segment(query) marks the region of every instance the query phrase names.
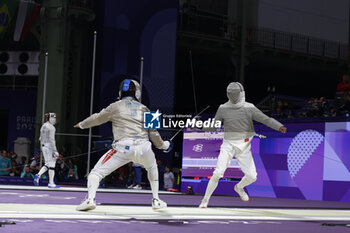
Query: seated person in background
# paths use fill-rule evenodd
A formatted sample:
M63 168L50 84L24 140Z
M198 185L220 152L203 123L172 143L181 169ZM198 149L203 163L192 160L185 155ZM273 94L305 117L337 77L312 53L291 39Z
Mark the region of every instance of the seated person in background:
M18 169L21 173L22 172L24 171L24 167L26 166L27 161L27 157L26 156L22 156L21 159L21 160L18 165Z
M34 176L31 172L29 165L28 165L24 167L24 170L21 175L21 178L34 178Z
M276 109L278 108L282 108L280 109L284 110L284 105L282 100L278 100L277 103Z
M276 116L274 117L279 118L286 118L286 116L283 111L282 108L278 107L276 110Z
M68 180L69 167L68 166L64 161L65 160L61 157L58 157L57 161L56 162L56 168L55 166L56 174L56 178L60 181Z
M348 74L344 74L342 78L342 81L339 83L338 84L336 90L338 92L350 92L350 81L349 76Z
M12 176L20 176L20 172L18 168L18 166L16 160L12 160L11 162L12 166L11 170L8 172L10 172L9 175Z
M320 102L318 98L309 98L311 99L308 101L306 106L306 110L308 110L307 115L308 117L312 117L319 116L320 114Z
M77 169L78 171L77 165L74 165L72 160L70 158L67 163L69 169L68 174L68 178L71 179L78 179L78 173Z
M345 111L345 115L348 116L349 116L350 112L350 94L345 94L344 97L344 103L339 109L339 110L344 111Z
M8 154L8 158L12 160L16 161L17 164L17 154L13 152L9 152Z
M349 114L350 112L350 94L346 94L344 98L345 102L345 108L348 112Z
M31 164L30 165L31 172L35 174L39 172L40 170L40 152L34 152Z
M170 188L173 188L174 184L174 175L171 171L171 169L167 166L165 167L164 178L164 189L166 190Z
M333 117L334 117L338 115L337 110L333 105L332 107L330 107L328 116Z
M9 174L12 168L11 160L7 157L7 153L4 149L0 155L0 176L9 176Z
M319 116L323 116L325 114L325 110L327 106L327 102L325 98L323 97L318 98L320 99L316 99L316 115Z
M285 101L283 103L283 108L284 110L288 110L292 108L294 106L291 106L291 104L289 102Z
M295 116L295 114L293 110L289 110L288 113L287 118L294 118Z

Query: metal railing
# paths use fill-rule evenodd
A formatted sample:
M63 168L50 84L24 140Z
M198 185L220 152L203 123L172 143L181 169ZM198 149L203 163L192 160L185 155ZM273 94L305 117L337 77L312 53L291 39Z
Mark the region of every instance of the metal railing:
M308 99L307 98L292 96L283 95L272 93L271 92L268 96L263 99L256 105L259 109L266 110L272 110L276 108L277 106L277 102L280 101L287 102L293 105L294 106L302 107L303 106L306 104Z
M349 46L346 44L298 34L265 28L251 28L247 30L247 46L259 46L282 50L301 53L309 55L345 60L349 58ZM218 15L213 13L195 10L197 9L185 8L187 9L180 9L179 16L179 30L183 32L187 32L204 35L215 37L219 39L225 39L238 42L240 41L240 32L241 28L237 26L237 24L229 22L226 15Z
M349 46L345 44L338 42L330 41L298 34L274 30L263 28L258 29L249 29L248 32L247 40L250 45L257 45L271 48L303 53L311 55L321 56L331 58L346 60L349 56Z
M185 31L200 34L215 36L220 37L220 38L225 37L226 31L228 27L227 25L228 21L226 15L220 15L213 13L204 11L200 11L194 8L188 7L190 8L180 9L179 16L179 27L180 31Z
M70 6L72 7L76 7L83 8L92 9L93 7L93 1L91 0L70 0L69 3Z
M0 89L10 89L15 90L20 89L24 89L28 90L37 89L38 85L38 77L36 76L25 76L27 77L14 75L12 76L2 76L0 79Z

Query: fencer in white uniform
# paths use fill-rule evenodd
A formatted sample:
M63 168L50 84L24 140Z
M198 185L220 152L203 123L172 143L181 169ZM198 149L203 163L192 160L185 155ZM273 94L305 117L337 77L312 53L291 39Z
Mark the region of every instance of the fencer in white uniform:
M109 121L112 122L112 127L114 139L112 146L113 148L103 155L91 171L88 177L88 196L76 209L81 211L95 209L96 205L95 198L99 183L104 177L120 167L132 161L143 165L147 171L148 177L152 191L153 196L152 203L152 208L156 209L163 208L167 206L165 202L159 199L158 192L159 188L157 164L150 140L159 149L169 152L172 147L170 141L163 141L156 129L145 129L143 126L143 120L144 112L150 111L147 107L138 101L140 98L140 85L134 80L126 79L121 84L119 94L120 100L110 104L107 108L103 109L98 113L92 115L74 126L74 127L84 129L99 125Z
M244 191L244 187L256 181L257 177L256 167L255 166L251 151L251 141L255 134L253 123L253 120L257 121L271 128L286 134L286 128L279 122L274 119L267 116L252 104L245 101L245 94L243 86L238 82L231 82L227 88L227 96L229 100L224 104L220 105L215 116L215 120L220 120L224 126L224 138L220 149L220 153L218 157L217 164L212 176L209 182L203 199L199 207L202 208L206 208L209 202L210 197L216 188L220 179L222 178L233 157L236 158L244 176L238 184L234 186L234 190L239 194L240 198L244 201L249 201L249 195ZM217 129L211 128L203 128L204 131L212 131Z
M41 175L48 171L49 177L49 181L48 188L59 188L59 186L54 183L55 169L56 161L59 156L56 146L55 137L56 128L55 130L56 119L57 121L56 113L46 113L45 116L46 122L42 126L40 130L40 138L39 138L44 159L45 164L40 170L34 177L34 185L38 186Z

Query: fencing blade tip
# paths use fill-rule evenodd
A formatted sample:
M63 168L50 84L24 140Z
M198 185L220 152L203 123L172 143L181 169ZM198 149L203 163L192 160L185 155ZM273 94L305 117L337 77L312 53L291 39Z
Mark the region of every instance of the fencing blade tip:
M253 135L261 139L265 139L268 138L264 135L258 134Z

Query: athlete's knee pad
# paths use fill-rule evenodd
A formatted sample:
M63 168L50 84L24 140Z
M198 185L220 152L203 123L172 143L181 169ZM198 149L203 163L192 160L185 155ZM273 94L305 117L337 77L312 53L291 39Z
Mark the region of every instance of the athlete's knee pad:
M250 180L248 181L252 183L255 182L257 179L257 174L255 173L253 174L245 174L245 178L248 180Z
M158 170L156 165L149 168L146 168L147 172L147 175L150 182L153 181L158 181Z
M217 166L214 171L213 174L213 176L217 176L219 179L223 177L226 169L226 167L222 165L220 166L217 165Z
M88 180L98 180L99 183L104 177L100 177L102 176L96 173L91 172L88 176Z
M220 180L223 176L224 172L218 171L216 168L211 179L218 180Z
M45 161L45 165L49 170L51 167L55 167L56 165L56 160L52 160L48 161Z
M147 166L146 164L142 164L145 168L147 171L148 172L154 169L156 169L158 171L157 165L156 162L152 162L154 163L150 163L152 164Z

